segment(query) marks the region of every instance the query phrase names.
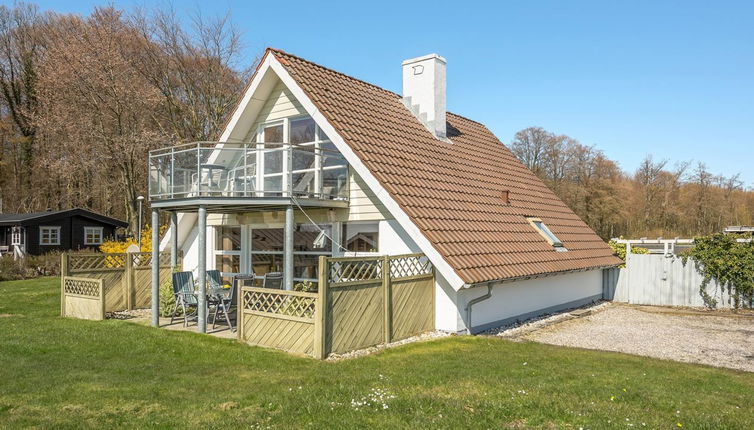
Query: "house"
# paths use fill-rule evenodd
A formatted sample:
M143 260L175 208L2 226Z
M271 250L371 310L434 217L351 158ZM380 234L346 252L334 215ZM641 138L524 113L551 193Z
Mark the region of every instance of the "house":
M109 217L84 209L77 208L67 210L39 212L23 214L0 214L0 254L13 253L17 258L27 254L39 255L52 251L77 250L84 248L96 248L108 238L113 238L117 228L125 228L128 224L123 221Z
M172 225L160 248L182 251L184 270L219 269L227 276L252 273L258 278L270 271L284 272L286 290L301 281L317 282L318 256L364 256L424 253L435 268L434 328L455 332L476 332L540 314L583 304L602 298L604 269L622 264L608 246L531 172L482 124L446 110L446 59L434 54L407 60L402 63L403 95L397 94L276 49L268 48L217 142L190 144L150 152L150 200L155 221L163 209L172 213Z

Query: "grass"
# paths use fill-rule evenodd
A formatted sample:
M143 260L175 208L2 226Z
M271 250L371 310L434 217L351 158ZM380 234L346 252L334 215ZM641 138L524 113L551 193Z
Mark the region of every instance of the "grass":
M625 355L479 337L455 337L399 347L366 357L334 363L321 362L194 333L161 330L122 321L94 322L59 318L58 278L0 283L0 427L75 428L362 428L379 426L389 428L586 428L594 429L659 428L754 429L754 374Z

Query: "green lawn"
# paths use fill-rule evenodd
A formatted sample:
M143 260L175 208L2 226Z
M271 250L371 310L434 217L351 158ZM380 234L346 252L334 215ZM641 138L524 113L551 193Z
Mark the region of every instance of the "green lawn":
M362 428L379 426L391 428L621 428L682 428L754 429L754 374L623 355L467 336L404 346L367 357L335 363L320 362L193 333L161 330L122 321L93 322L59 318L58 279L0 282L0 427L75 428L155 427L162 428Z

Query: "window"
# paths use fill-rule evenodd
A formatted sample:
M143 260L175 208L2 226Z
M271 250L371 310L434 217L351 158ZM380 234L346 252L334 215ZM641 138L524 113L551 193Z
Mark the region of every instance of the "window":
M318 275L318 256L332 256L332 243L330 239L332 235L332 226L327 224L322 225L304 224L297 224L293 234L294 245L294 282L310 281L316 283ZM251 230L251 248L250 253L251 267L258 280L269 272L282 272L284 260L284 228L261 228Z
M55 245L60 245L60 231L61 227L57 226L40 226L40 245L48 245L46 246Z
M84 245L99 245L103 243L103 227L84 227Z
M538 233L542 236L553 246L559 248L563 248L563 244L553 232L543 223L541 219L537 218L527 218L530 224L536 229Z
M260 125L254 141L259 142L258 148L262 151L256 168L259 179L256 189L270 195L280 195L289 189L297 196L336 199L348 198L348 164L329 139L310 116L298 116ZM279 143L291 143L294 147L290 162L286 159ZM291 172L291 178L286 174Z
M347 251L357 253L375 253L379 252L379 226L377 222L372 222L368 223L343 223L342 245Z
M215 228L215 246L214 250L215 260L215 269L219 270L224 278L224 282L229 283L234 275L241 273L241 255L242 243L241 226L219 226Z

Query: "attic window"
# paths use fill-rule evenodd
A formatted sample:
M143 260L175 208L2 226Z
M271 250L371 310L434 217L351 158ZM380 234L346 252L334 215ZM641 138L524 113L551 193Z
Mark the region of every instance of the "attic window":
M537 231L540 235L544 237L553 247L559 248L563 248L563 244L557 236L544 224L542 220L538 218L528 217L527 220Z

